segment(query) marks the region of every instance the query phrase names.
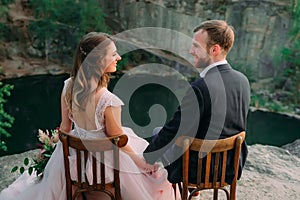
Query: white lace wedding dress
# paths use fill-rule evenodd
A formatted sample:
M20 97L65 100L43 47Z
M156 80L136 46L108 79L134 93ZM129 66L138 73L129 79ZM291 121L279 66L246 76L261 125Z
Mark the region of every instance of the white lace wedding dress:
M66 200L66 192L63 156L61 142L58 142L56 148L49 161L45 169L43 178L41 181L37 181L35 175L29 175L27 171L22 174L18 179L0 193L0 200ZM120 175L121 193L123 200L170 200L175 199L174 191L171 184L167 180L167 172L163 167L151 176L141 173L140 170L128 155L123 152L120 152ZM107 106L120 106L124 104L119 98L106 89L100 98L96 108L95 119L97 130L87 131L80 128L75 124L73 132L71 133L80 137L97 138L106 137L105 133L104 112ZM149 143L147 141L139 137L129 128L123 127L123 132L129 136L128 144L138 153L142 153ZM107 173L106 180L108 181L113 179L113 174L111 166L107 166L106 175ZM88 181L92 181L92 176L91 167L89 163L86 166L86 170ZM70 166L76 166L75 156L70 156ZM87 199L102 199L104 198L96 193ZM105 155L108 159L113 157L109 153ZM71 172L73 180L77 178L72 174L75 174ZM64 90L68 82L68 79L65 83Z

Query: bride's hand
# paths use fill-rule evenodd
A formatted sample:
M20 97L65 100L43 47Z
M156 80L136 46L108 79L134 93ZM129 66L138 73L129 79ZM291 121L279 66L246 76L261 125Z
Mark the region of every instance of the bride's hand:
M152 165L147 163L143 157L140 157L136 155L132 157L133 160L137 166L141 169L142 169L143 172L148 174L151 175L158 170L159 165L155 163L155 164Z
M145 166L147 167L143 169L146 174L151 175L157 171L159 167L160 166L156 163L153 164L153 165L146 163L147 166Z

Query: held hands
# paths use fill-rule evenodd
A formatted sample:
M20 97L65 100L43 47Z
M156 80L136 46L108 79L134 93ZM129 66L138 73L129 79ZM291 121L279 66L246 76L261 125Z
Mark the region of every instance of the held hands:
M152 165L147 163L144 158L137 155L133 155L131 156L136 165L141 169L143 173L145 173L149 175L151 175L157 171L159 166L157 163L156 163Z

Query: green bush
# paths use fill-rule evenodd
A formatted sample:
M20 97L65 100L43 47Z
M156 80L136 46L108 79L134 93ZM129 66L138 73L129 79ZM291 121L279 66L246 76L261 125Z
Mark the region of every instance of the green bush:
M282 49L281 54L281 58L280 60L281 66L284 66L281 77L277 79L275 83L276 87L281 93L283 92L289 94L284 100L283 104L284 103L288 105L293 109L299 109L300 101L300 58L299 60L300 54L300 31L299 33L300 25L300 20L299 22L300 14L300 4L295 4L293 8L292 7L293 12L292 23L292 28L289 34L289 39L286 46Z
M5 141L3 141L3 137L8 137L12 136L8 133L6 129L12 127L13 121L14 123L14 118L10 115L4 110L4 104L8 101L4 98L7 96L10 96L11 93L9 92L13 89L13 85L6 84L4 85L1 81L0 84L0 151L7 151L7 147Z

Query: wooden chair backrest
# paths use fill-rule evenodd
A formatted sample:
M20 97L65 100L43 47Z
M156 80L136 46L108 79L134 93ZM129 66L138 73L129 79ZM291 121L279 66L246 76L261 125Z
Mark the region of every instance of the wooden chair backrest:
M67 200L75 199L81 192L94 191L99 191L104 192L108 195L113 199L121 199L120 187L119 168L119 148L123 147L127 144L128 138L126 135L121 135L113 137L92 139L85 139L81 138L68 134L59 131L59 136L61 143L62 141L65 168L65 172L67 193ZM114 162L114 179L113 183L105 183L105 165L104 152L113 150ZM69 148L73 148L76 152L77 172L77 180L71 180L69 157L70 156L70 152ZM93 184L89 184L86 174L82 178L82 172L90 154L93 154L92 159ZM76 186L78 188L75 192L72 198L72 186ZM95 158L95 153L100 154L100 162ZM97 183L97 175L101 174L100 175L101 182ZM108 190L114 187L115 193L114 195ZM100 163L100 167L97 168L97 163Z
M229 184L225 182L226 169L227 153L230 150L234 149L235 152L234 157L234 166L235 176L233 182L231 183L231 187L230 191L235 193L237 176L238 176L238 170L240 154L241 150L241 146L245 138L245 133L244 131L231 137L223 139L215 140L209 140L197 139L186 136L180 136L176 141L176 145L177 145L183 148L183 189L182 193L183 199L187 199L187 194L188 186L192 186L200 189L216 189L221 188ZM189 155L190 151L195 151L199 153L198 161L197 178L197 184L192 184L188 182L189 166ZM201 177L202 175L202 163L204 157L206 158L205 169L205 177ZM221 169L221 177L219 177L219 169ZM222 163L219 163L221 159ZM215 164L211 166L213 162ZM211 176L213 177L211 181ZM211 161L214 159L214 162ZM210 170L213 169L213 171Z

